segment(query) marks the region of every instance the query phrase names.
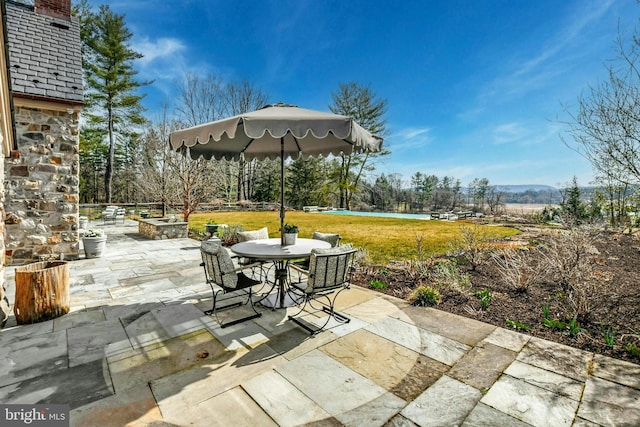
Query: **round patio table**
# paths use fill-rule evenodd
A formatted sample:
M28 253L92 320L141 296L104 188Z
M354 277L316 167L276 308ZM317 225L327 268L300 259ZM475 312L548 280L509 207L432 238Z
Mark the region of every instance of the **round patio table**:
M275 270L275 282L278 287L278 292L268 296L261 301L263 305L274 308L283 308L297 304L298 300L290 295L286 288L286 283L288 276L288 264L290 260L309 258L312 250L317 248L324 249L331 247L330 243L320 240L315 239L297 238L295 244L283 246L280 238L272 238L268 239L260 239L241 242L230 247L231 251L240 256L262 260L269 260L274 262Z

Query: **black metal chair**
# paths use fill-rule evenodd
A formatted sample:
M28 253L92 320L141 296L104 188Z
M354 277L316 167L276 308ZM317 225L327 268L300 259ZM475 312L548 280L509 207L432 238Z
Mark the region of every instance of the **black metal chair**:
M261 265L259 263L237 267L234 264L228 251L217 242L213 241L203 241L201 245L201 252L206 281L211 286L213 297L212 309L204 312L208 315L213 314L220 325L222 329L263 315L256 310L253 299L254 294L253 287L257 285L263 285L262 280L256 280L243 273ZM218 312L241 306L249 303L254 313L244 317L223 323L218 316ZM245 302L237 301L224 305L219 305L227 300L239 298L244 295L248 296ZM225 298L219 299L220 295L230 294Z
M307 280L297 283L291 283L290 291L300 298L301 306L300 311L287 317L314 335L323 330L332 318L341 323L347 323L351 320L343 314L335 311L335 301L341 292L350 287L350 279L354 268L353 263L356 250L348 244L328 249L312 249ZM314 329L309 322L303 322L303 317L312 316L321 311L329 315L323 325ZM308 305L312 311L305 311ZM320 304L314 307L314 303Z

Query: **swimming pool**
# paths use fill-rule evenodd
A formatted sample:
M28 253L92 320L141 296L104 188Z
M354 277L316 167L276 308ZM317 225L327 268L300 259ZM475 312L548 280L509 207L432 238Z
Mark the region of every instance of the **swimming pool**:
M319 213L331 215L361 216L374 217L398 218L407 219L414 219L427 220L431 219L430 214L417 214L401 213L379 212L356 211L342 210L336 210L334 211L324 211Z

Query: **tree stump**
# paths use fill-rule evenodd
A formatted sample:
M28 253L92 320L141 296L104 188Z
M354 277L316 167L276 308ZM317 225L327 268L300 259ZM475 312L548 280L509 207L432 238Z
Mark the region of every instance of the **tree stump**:
M70 308L69 279L69 264L65 261L46 261L29 264L15 269L15 275L16 291L15 296L14 313L18 324L35 323L56 318L69 312Z

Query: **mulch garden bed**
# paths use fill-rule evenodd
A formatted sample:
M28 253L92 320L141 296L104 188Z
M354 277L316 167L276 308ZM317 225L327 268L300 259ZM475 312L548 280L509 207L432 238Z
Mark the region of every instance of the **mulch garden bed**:
M551 282L533 285L523 292L514 291L507 287L497 271L497 265L490 258L473 269L464 265L459 266L470 277L472 288L464 292L449 289L442 292L442 301L435 308L506 328L513 327L513 321L532 326L529 330L518 330L520 332L588 351L640 364L640 354L634 351L640 349L640 240L633 234L607 231L600 234L593 244L597 250L591 257L594 272L589 279L594 286L589 314L586 319L579 319L579 333L572 335L568 330L543 325L543 306L550 308L547 318L568 322L566 292L559 284ZM406 299L418 285L401 262L381 266L373 266L359 269L352 279L352 283L359 286L369 288L372 281L383 282L387 287L376 291ZM488 306L483 308L476 291L488 290L492 296ZM520 239L537 239L535 232L528 231L519 236ZM614 341L613 347L605 342L605 336ZM531 256L536 256L537 251L531 251Z

